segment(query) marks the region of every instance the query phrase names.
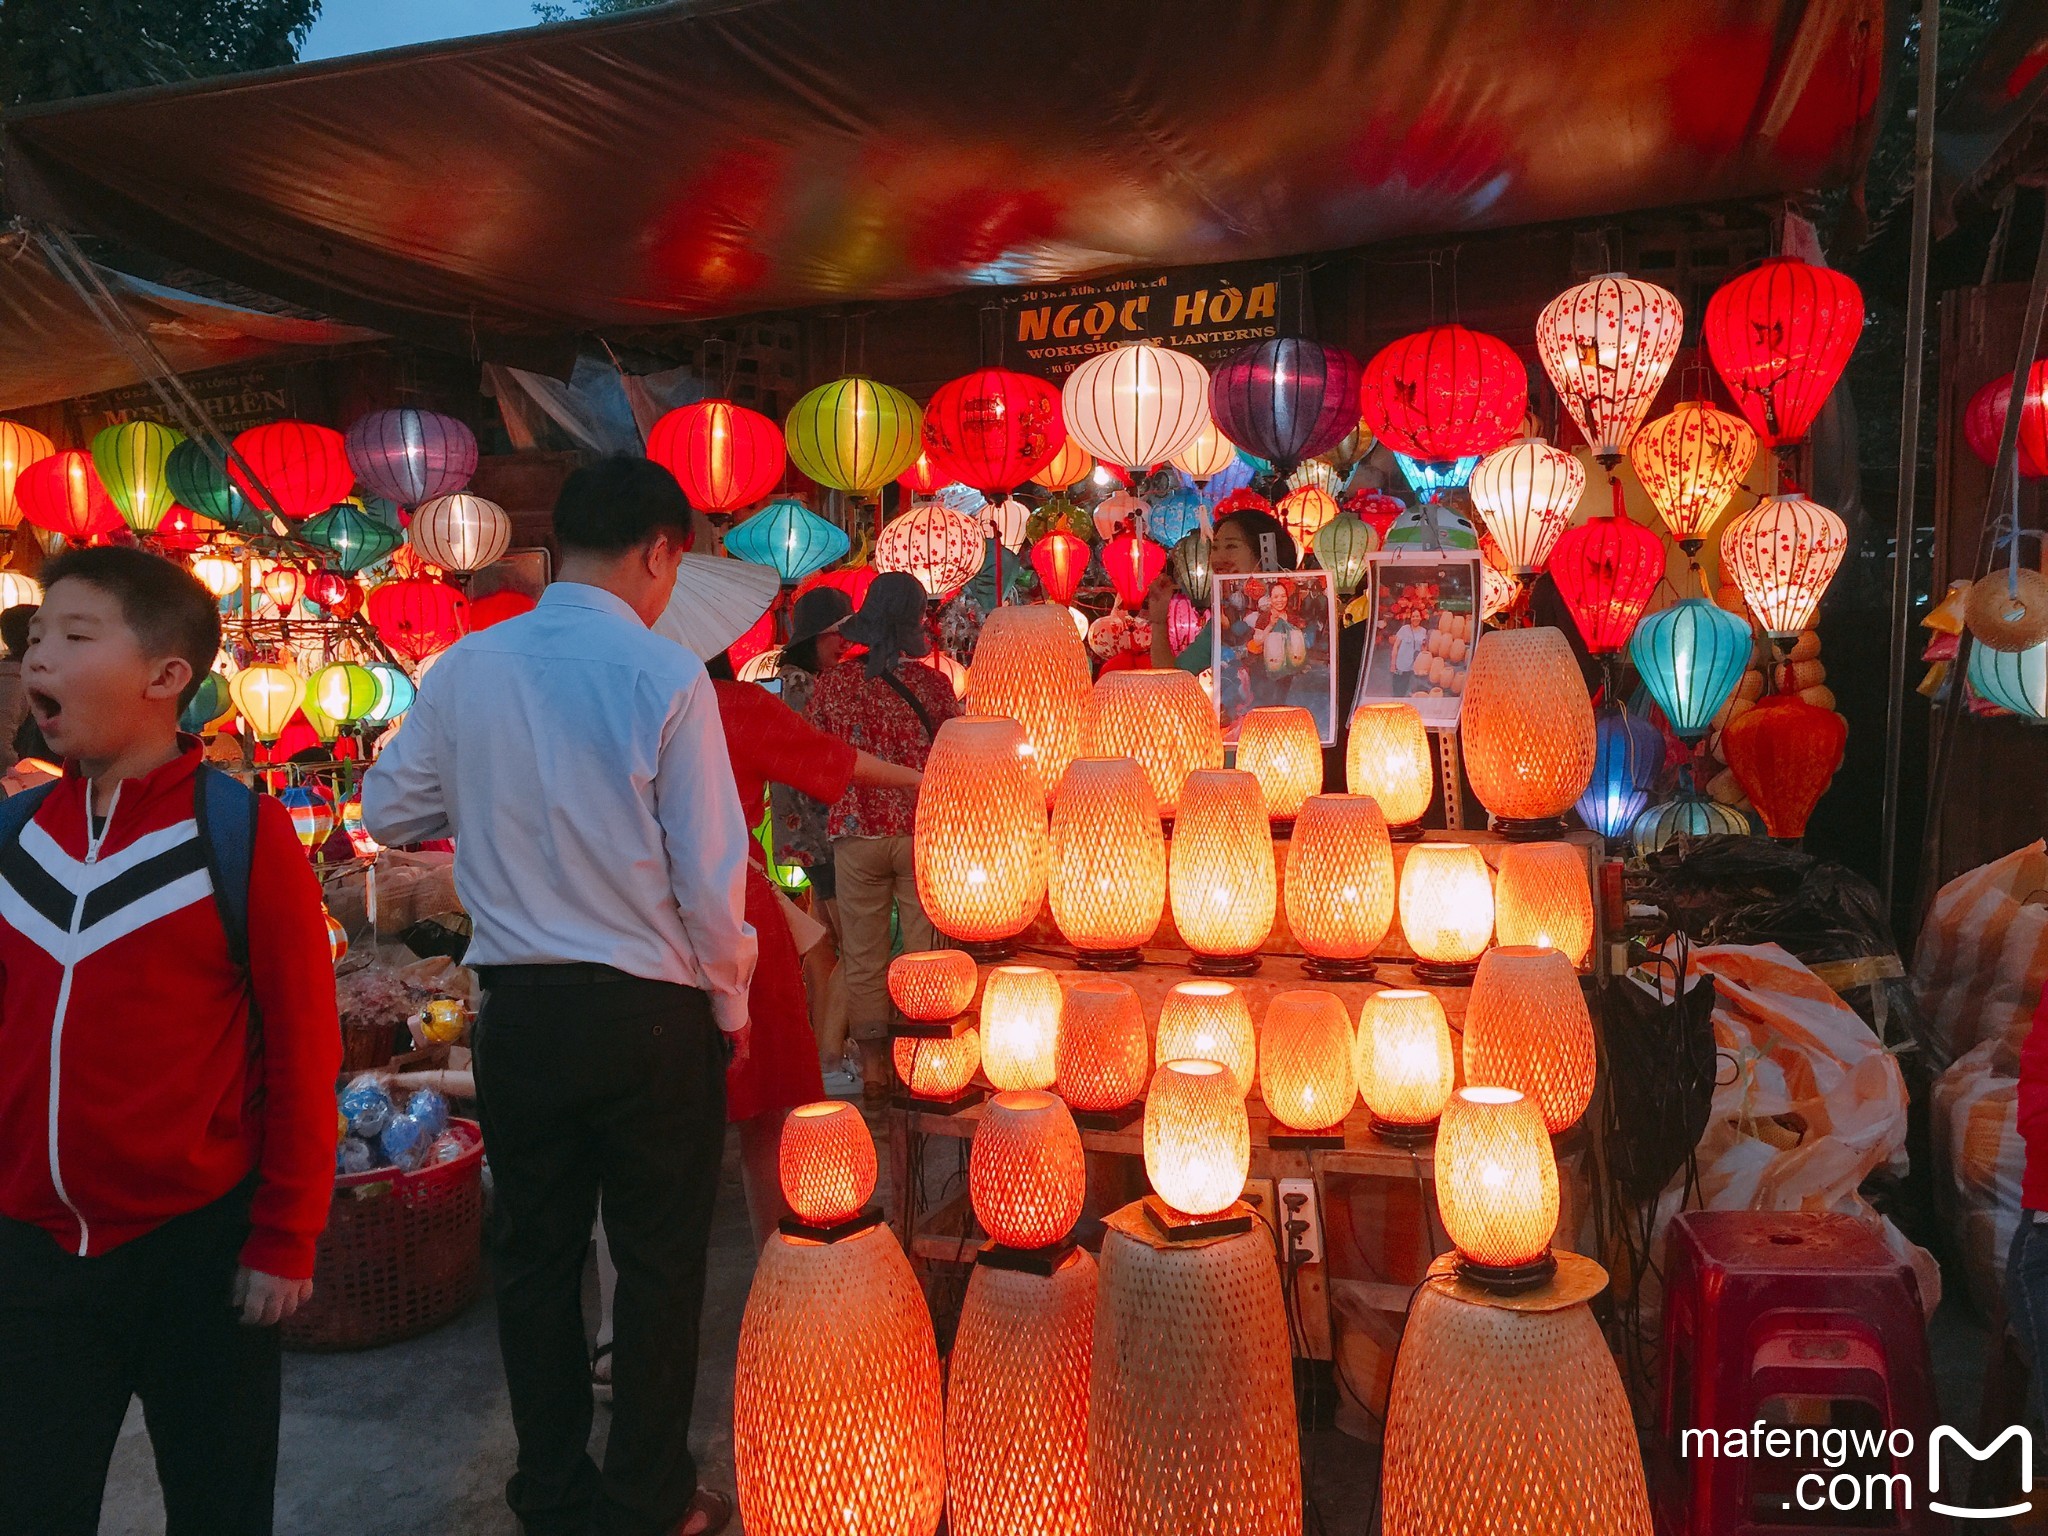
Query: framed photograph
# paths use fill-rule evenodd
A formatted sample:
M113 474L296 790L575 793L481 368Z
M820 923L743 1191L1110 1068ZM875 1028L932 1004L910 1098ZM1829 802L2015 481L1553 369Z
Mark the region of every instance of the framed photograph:
M1397 700L1414 704L1426 725L1441 729L1457 727L1472 647L1479 630L1479 554L1446 550L1374 555L1368 564L1371 600L1367 656L1360 672L1356 704Z
M1296 706L1308 709L1316 721L1324 745L1334 745L1337 731L1335 592L1327 572L1309 571L1216 575L1212 583L1213 692L1224 741L1235 742L1244 715L1254 707Z

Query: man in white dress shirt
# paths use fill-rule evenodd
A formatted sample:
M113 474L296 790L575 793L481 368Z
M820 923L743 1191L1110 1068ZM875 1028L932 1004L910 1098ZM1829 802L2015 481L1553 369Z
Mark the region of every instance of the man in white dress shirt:
M710 1221L724 1139L724 1071L731 1041L743 1042L756 939L743 917L744 827L713 691L696 656L648 629L667 605L690 534L690 510L672 476L649 461L619 458L572 474L554 509L560 575L533 611L467 637L443 654L362 787L364 825L386 845L453 837L456 888L475 926L468 958L487 990L473 1045L481 1118L497 1190L493 1258L501 1342L520 1454L506 1496L528 1536L713 1536L730 1519L730 1500L698 1485L688 1442ZM617 1270L613 1420L601 1475L587 1451L593 1408L580 1293L584 1256L600 1203Z

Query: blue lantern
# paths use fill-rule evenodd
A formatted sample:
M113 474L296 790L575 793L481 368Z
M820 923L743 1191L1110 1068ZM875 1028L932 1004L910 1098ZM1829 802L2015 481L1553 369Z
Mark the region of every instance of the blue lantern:
M1596 756L1591 781L1575 808L1586 826L1608 840L1623 836L1647 805L1649 793L1663 760L1664 738L1647 720L1618 707L1604 710L1596 724Z
M773 567L784 584L794 584L844 558L850 547L846 532L814 513L797 500L776 499L728 530L724 541L727 552L739 560Z
M1199 528L1207 504L1200 494L1190 489L1181 489L1172 492L1152 504L1147 520L1147 535L1155 542L1170 549L1190 532Z
M1990 649L1980 641L1972 644L1967 667L1968 682L1972 690L1982 698L2033 722L2048 720L2048 643L2017 652L2003 652Z
M1177 468L1174 471L1183 487L1197 489L1212 508L1226 496L1251 484L1256 473L1252 463L1240 451L1225 468L1198 487L1193 478Z
M1747 621L1701 598L1687 599L1641 620L1629 644L1629 655L1644 683L1681 740L1692 742L1702 737L1739 682L1752 652L1752 633Z
M409 710L416 696L416 687L412 680L399 666L386 662L369 662L365 668L376 678L378 689L377 698L364 718L368 723L383 724L394 720Z
M1445 461L1422 461L1396 451L1394 455L1405 476L1419 497L1426 501L1438 498L1445 491L1466 486L1479 461L1478 454Z
M1680 836L1749 835L1753 829L1747 817L1739 810L1704 797L1688 786L1671 801L1642 812L1633 825L1631 833L1637 855L1645 856L1658 851Z

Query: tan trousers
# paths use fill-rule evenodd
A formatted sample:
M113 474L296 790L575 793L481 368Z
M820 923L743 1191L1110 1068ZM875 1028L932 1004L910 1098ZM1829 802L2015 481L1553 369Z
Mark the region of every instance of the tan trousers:
M915 884L911 837L840 838L833 843L841 930L841 961L845 982L849 1033L855 1040L878 1040L886 1037L891 1011L886 975L891 955L891 913L897 913L906 952L936 948L935 933L919 901Z

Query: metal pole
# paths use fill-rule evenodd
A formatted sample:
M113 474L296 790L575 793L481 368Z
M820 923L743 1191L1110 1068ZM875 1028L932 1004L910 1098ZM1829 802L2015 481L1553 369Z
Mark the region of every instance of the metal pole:
M1891 611L1879 890L1888 915L1894 898L1912 583L1912 554L1916 517L1917 464L1932 205L1932 166L1935 121L1940 0L1923 0L1920 23L1916 130L1905 360L1901 404L1901 430Z

